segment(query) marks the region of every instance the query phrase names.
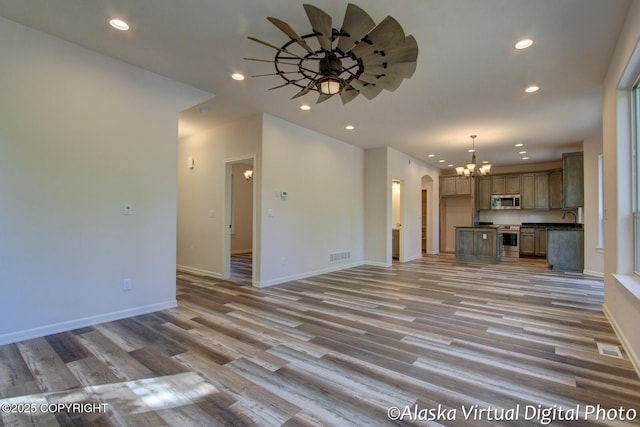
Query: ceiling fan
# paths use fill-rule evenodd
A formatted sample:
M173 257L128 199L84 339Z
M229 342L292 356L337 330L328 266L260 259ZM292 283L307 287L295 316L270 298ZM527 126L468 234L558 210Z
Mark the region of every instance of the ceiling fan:
M398 88L403 79L411 77L415 71L418 52L418 47L414 36L405 36L403 29L395 19L389 16L377 25L367 13L359 7L350 3L347 7L341 29L333 28L331 16L315 6L308 4L303 5L311 25L311 32L301 36L285 22L276 18L268 17L269 21L288 36L289 40L279 47L254 37L248 37L251 40L276 50L274 60L243 58L247 60L274 63L276 73L258 75L254 77L279 75L286 83L270 88L271 90L292 85L300 89L291 99L297 98L312 92L320 93L316 103L322 102L338 94L344 104L353 100L361 93L368 99L373 99L384 90L393 91Z

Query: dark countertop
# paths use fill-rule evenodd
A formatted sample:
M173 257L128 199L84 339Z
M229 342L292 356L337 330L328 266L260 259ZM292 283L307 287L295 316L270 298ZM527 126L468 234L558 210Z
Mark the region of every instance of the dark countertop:
M583 224L575 223L521 223L521 227L543 228L554 229L580 230L584 229L583 228Z

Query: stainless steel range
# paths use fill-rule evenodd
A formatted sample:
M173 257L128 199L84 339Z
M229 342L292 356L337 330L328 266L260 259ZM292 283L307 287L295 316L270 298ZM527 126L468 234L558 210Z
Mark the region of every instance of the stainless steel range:
M519 242L520 240L520 226L516 225L505 225L500 227L502 232L502 257L511 258L519 258L520 248Z

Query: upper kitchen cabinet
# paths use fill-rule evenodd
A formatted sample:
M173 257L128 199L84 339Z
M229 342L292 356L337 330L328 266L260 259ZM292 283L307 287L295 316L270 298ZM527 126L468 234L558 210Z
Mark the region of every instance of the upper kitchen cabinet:
M545 172L543 173L529 173L521 175L521 209L549 209L549 173Z
M465 195L471 195L471 185L472 179L467 177L449 176L441 176L440 179L440 196L442 197L446 196Z
M477 210L487 210L491 209L491 198L492 182L491 177L485 176L476 179L477 182L476 195Z
M582 207L584 204L584 187L583 164L583 152L577 152L575 153L567 153L563 154L563 183L564 205L565 208L573 208Z
M554 170L549 173L549 209L562 209L563 205L563 181L562 177L563 173L562 170Z
M500 175L491 177L491 194L499 195L502 194L520 194L521 190L520 174L513 174L511 175Z

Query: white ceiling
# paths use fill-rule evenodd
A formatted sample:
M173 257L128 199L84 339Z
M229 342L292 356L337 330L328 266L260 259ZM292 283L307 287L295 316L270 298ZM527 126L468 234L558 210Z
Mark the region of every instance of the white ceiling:
M499 166L523 163L514 144L524 143L531 163L559 159L562 152L575 150L583 139L601 131L601 89L606 70L631 0L353 0L378 23L389 14L401 24L406 34L415 36L419 47L417 71L394 92L384 91L372 101L360 96L344 106L338 98L317 105L315 92L291 101L298 88L289 87L268 91L283 82L279 76L248 78L241 82L232 81L229 74L239 71L248 76L274 72L271 63L242 60L246 57L272 59L276 51L247 39L250 35L279 46L289 39L265 18L270 15L289 23L300 35L312 32L301 1L285 0L100 0L0 0L0 16L213 93L216 97L206 103L208 114L200 114L197 107L180 115L181 136L223 120L262 111L364 148L388 145L439 167L469 162L470 134L477 134L476 147L479 161L486 159ZM333 27L340 27L348 1L307 0L333 17ZM132 30L125 33L112 30L107 23L112 16L128 20ZM534 46L519 52L512 46L521 38L533 38ZM524 88L534 84L542 88L535 94L524 94ZM304 113L298 107L305 102L313 109ZM345 124L353 124L357 129L346 131Z

